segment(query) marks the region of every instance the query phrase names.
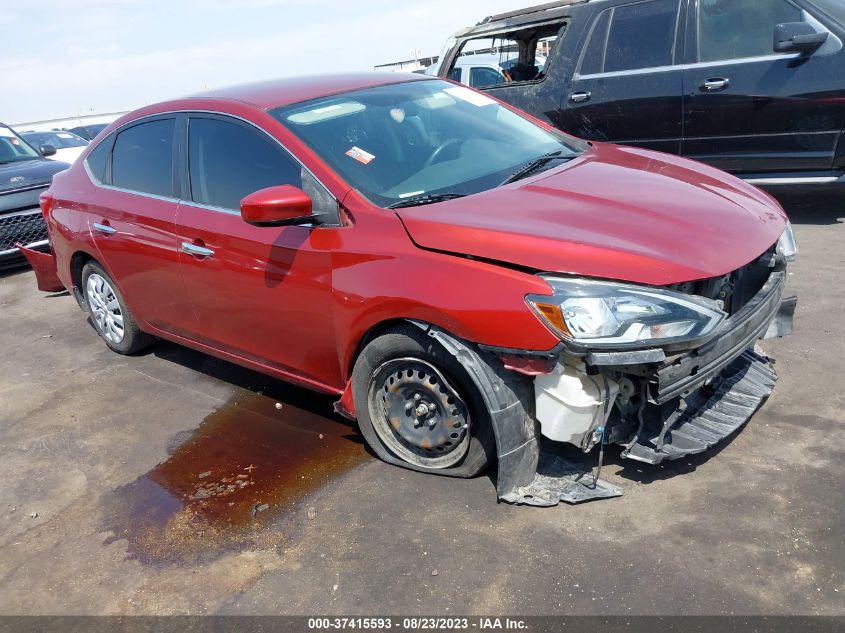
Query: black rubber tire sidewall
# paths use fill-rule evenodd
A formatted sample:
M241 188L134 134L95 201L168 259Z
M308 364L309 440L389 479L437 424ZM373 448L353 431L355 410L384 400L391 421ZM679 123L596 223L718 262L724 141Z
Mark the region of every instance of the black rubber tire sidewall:
M496 447L493 428L486 408L477 388L463 366L436 341L414 325L409 324L388 331L371 340L357 358L352 375L352 392L360 431L373 451L383 460L416 471L463 478L473 477L481 473L495 461ZM373 427L369 405L369 385L374 372L384 363L390 360L404 357L415 357L433 364L452 384L468 407L470 414L470 441L466 454L460 462L448 468L431 468L410 463L394 453L384 444Z
M96 261L88 261L82 269L81 291L85 301L86 309L91 310L87 292L87 283L89 276L95 273L106 279L113 290L119 303L124 320L124 336L120 343L116 344L108 340L103 334L92 317L92 325L109 348L118 353L126 355L135 353L148 346L154 341L153 337L141 331L114 281L106 271Z

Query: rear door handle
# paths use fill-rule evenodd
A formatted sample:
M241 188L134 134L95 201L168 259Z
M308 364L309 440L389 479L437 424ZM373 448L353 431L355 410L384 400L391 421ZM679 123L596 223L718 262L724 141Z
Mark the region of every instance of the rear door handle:
M579 103L588 101L591 97L591 92L587 91L578 91L580 92L575 92L570 95L569 100L575 103Z
M701 84L700 89L703 92L718 92L727 89L730 85L730 80L727 78L711 78L706 80Z
M181 250L185 253L201 257L211 257L214 255L214 251L205 247L194 244L187 242L182 242L181 246Z
M108 225L104 224L96 223L91 224L95 230L106 235L110 235L116 233L116 229L115 229Z

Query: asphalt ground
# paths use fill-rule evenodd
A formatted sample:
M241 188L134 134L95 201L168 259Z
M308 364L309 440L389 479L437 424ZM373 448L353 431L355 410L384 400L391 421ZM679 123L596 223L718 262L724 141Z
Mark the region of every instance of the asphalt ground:
M771 398L743 430L708 454L656 467L621 460L617 448L607 450L604 477L626 489L622 498L544 509L498 504L491 476L459 480L422 475L387 465L370 456L352 425L332 413L332 400L163 341L142 356L124 357L108 352L70 295L40 293L29 269L0 275L0 614L534 614L845 614L845 377L845 283L845 196L810 191L782 196L800 244L800 257L790 270L789 291L799 294L795 335L761 344L776 361L780 380Z

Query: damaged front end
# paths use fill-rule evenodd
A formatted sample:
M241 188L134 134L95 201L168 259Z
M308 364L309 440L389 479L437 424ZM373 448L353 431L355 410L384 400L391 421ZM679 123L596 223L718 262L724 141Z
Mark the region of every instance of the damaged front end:
M518 460L523 468L532 461L537 464L535 472L500 473L500 499L514 503L545 505L621 495L622 490L599 478L604 445L614 443L622 446L622 457L653 464L702 452L740 429L770 395L777 378L772 361L756 347L757 340L791 334L796 298L783 298L787 264L797 252L789 225L780 241L757 260L723 277L656 289L575 279L548 278L555 296L527 298L541 317L560 334L563 342L554 352L539 359L548 364L541 372L525 361L512 360L520 355L514 350L493 350L517 371L534 374L535 412L541 434L553 442L570 443L586 453L599 446L598 473L588 476L558 455L544 454L538 441L522 449L538 452L536 458Z

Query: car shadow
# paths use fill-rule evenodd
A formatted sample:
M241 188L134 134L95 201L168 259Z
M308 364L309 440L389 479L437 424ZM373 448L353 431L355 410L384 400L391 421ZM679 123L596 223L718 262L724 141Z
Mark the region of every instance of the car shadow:
M845 192L843 187L828 187L818 188L803 187L799 188L791 188L779 191L776 187L768 191L780 202L793 224L826 225L841 224L845 218Z
M186 347L160 339L150 351L157 358L180 365L191 370L274 400L283 404L288 404L321 416L352 426L350 421L334 412L333 404L339 397L320 393L295 385Z

